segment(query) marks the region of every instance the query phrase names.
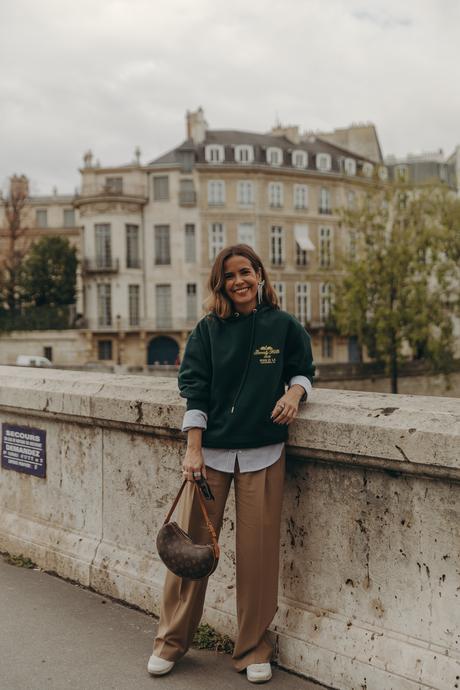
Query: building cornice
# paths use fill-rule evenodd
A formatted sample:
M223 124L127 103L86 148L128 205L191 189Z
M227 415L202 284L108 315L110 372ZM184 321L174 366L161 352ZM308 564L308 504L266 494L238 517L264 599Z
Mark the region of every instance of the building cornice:
M148 166L144 166L133 164L134 165L117 166L91 167L83 168L79 168L79 172L83 175L88 173L95 174L102 174L123 173L137 171L143 172Z
M270 176L299 177L303 179L312 178L317 178L323 180L339 181L343 183L354 184L360 184L364 186L384 186L384 181L377 179L375 175L369 178L362 175L346 175L340 172L334 171L330 171L324 172L319 170L294 168L290 166L271 166L264 164L248 164L244 165L239 163L223 163L217 164L199 163L194 165L190 172L183 172L183 176L192 175L194 171L201 175L208 174L214 176L219 172L231 174L245 175ZM158 164L154 169L155 171L170 172L182 171L179 164L174 165L170 164Z

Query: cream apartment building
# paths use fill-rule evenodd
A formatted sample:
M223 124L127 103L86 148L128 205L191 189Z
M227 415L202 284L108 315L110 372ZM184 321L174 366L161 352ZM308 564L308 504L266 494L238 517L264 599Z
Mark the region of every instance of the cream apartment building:
M83 231L83 292L85 325L91 344L91 358L118 364L137 367L176 362L188 335L199 316L197 288L199 271L196 247L200 239L196 196L181 195L179 174L153 175L150 166L142 166L138 159L126 166L106 168L94 165L88 153L82 171L81 193L74 203L79 210Z
M355 342L339 338L327 327L332 296L331 281L339 251L348 251L350 238L339 222L338 208L354 205L369 188L385 180L388 172L382 162L358 155L314 135L301 135L297 127L277 127L269 134L209 129L201 109L186 116L186 139L181 145L146 165L141 165L138 152L133 162L125 166L106 168L93 164L92 154L86 154L82 175L81 192L75 202L82 226L83 282L83 309L92 358L130 366L140 366L178 362L190 330L203 313L207 277L214 257L228 243L245 242L253 246L262 258L278 293L282 307L295 314L312 335L317 361L349 361L357 358Z
M197 219L195 237L200 279L196 286L183 284L179 291L189 300L191 291L196 291L199 306L206 293L206 281L212 261L222 247L238 242L246 242L254 247L266 265L279 296L282 307L293 313L312 333L317 361L346 361L357 356L355 344L339 338L326 328L332 295L330 279L335 269L335 260L339 252L348 250L349 237L345 228L340 227L338 209L342 206L352 206L372 186L386 179L386 169L384 165L351 153L315 136L301 136L297 127L278 127L268 134L208 129L202 110L187 115L187 139L182 145L151 163L153 183L179 188L179 197L173 198L173 192L164 203L164 219L168 219L166 208L174 208L186 194L190 195L190 204L196 203ZM189 229L169 223L170 233L179 232L185 250Z
M144 165L137 150L131 163L103 168L88 151L81 172L81 191L76 195L52 195L29 198L27 214L28 242L55 233L67 237L79 247L80 266L76 312L84 315L77 322L79 363L96 361L136 368L179 361L189 333L203 313L207 277L214 257L227 243L245 242L253 246L262 258L278 293L281 306L296 315L311 334L317 363L357 361L359 353L354 339L339 338L328 322L332 296L331 282L337 270L337 256L353 248L353 236L340 222L339 209L355 205L373 187L406 173L412 183L424 175L436 173L452 187L458 159L440 160L418 161L383 160L375 128L367 124L325 133L300 132L297 126L277 126L268 134L231 130L210 130L202 109L186 114L185 140L171 151ZM0 230L0 252L6 241L4 230ZM28 183L24 178L14 178L17 184ZM0 203L0 228L4 226Z

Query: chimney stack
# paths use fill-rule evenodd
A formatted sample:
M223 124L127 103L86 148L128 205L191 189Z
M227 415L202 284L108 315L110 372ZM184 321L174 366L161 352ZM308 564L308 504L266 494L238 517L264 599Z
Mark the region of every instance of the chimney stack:
M299 127L295 125L282 126L281 124L278 124L271 129L271 134L275 136L283 136L287 138L291 143L296 144L300 144L300 138Z
M198 144L202 143L205 140L208 127L208 124L205 119L203 110L200 106L197 111L193 112L187 111L186 116L186 133L187 139L192 139L193 143Z

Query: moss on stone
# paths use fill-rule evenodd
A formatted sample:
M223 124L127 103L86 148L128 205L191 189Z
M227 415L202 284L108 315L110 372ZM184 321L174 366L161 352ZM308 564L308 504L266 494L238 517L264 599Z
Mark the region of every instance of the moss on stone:
M37 568L37 566L30 558L26 557L21 554L15 555L8 553L2 553L5 562L11 565L24 568L29 569Z
M199 649L205 649L212 650L223 653L232 654L235 645L229 636L220 634L208 624L201 624L198 628L193 639L193 646Z

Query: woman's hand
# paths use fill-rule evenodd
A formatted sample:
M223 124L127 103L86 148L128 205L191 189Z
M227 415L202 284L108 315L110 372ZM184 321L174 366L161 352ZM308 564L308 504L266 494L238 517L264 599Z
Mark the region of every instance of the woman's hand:
M297 415L300 401L305 392L304 388L296 383L278 400L271 414L272 421L277 424L284 424L289 425L294 420Z
M185 456L182 464L183 472L183 477L189 481L194 481L194 472L199 476L203 475L206 479L206 470L201 445L202 429L192 428L188 432L188 443Z

